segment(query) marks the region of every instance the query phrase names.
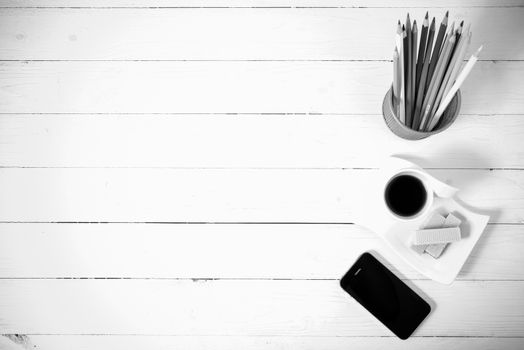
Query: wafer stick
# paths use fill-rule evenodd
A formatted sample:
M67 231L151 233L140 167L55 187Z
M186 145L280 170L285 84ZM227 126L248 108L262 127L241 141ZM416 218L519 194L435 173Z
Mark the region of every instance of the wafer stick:
M439 243L437 244L431 244L426 246L424 250L427 253L436 259L440 257L445 249L449 243ZM448 214L443 223L442 226L446 228L453 227L459 227L462 221L452 214Z
M456 227L446 228L427 229L417 230L414 239L414 245L432 244L447 243L459 241L461 238L460 228Z

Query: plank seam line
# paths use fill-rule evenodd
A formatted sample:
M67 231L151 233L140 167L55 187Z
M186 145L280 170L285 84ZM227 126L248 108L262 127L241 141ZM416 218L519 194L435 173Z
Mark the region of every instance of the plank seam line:
M154 280L161 281L189 281L197 283L227 281L225 282L243 281L273 281L277 282L282 281L300 281L323 282L335 282L340 280L337 278L286 278L242 277L237 278L231 277L208 277L202 278L180 277L0 277L0 281L33 280L95 280L100 281L109 280L114 281L118 280L133 281L131 280L142 281ZM524 282L524 279L479 279L457 278L454 282ZM401 280L414 281L432 281L428 278L410 278L402 277Z
M36 63L41 62L88 62L379 62L392 63L392 60L386 59L0 59L0 62ZM490 62L494 63L503 62L524 62L524 59L479 59L478 62ZM469 60L463 60L463 62L467 62Z
M0 112L0 117L5 116L19 115L24 116L42 115L47 116L131 116L145 116L149 115L160 116L244 116L329 116L345 116L349 117L356 116L381 116L381 114L373 113L340 113L318 112ZM500 116L522 116L524 113L490 113L486 114L478 113L461 113L461 116L495 117Z
M197 167L193 166L189 167L161 166L34 166L12 165L1 165L0 169L87 169L85 170L94 169L114 169L145 170L149 169L162 170L162 169L169 170L229 170L233 171L252 170L269 171L273 170L292 171L319 171L317 170L334 171L363 170L378 170L378 167ZM520 171L524 170L524 167L439 167L424 167L424 169L431 170L449 170L453 171L457 170L468 171L477 171L481 170L486 171Z
M218 334L164 334L132 333L128 334L122 333L70 333L65 334L61 333L24 333L25 336L97 336L126 337L130 336L143 337L193 337L197 336L202 337L225 337L248 338L264 338L268 337L275 338L390 338L399 339L395 336L383 335L300 335L288 335L272 334L256 335L258 334L244 335ZM487 339L491 338L514 339L522 339L524 336L509 336L491 335L487 336L477 335L473 336L467 335L455 335L451 336L441 335L414 335L409 338L448 338L452 339L457 338L472 338ZM3 333L2 335L22 335L19 333Z
M226 221L222 222L190 221L185 222L183 221L0 221L0 224L77 224L81 225L114 224L160 225L298 225L331 225L335 226L340 225L340 226L347 225L355 225L354 223L348 222L230 222ZM520 226L524 225L524 222L511 222L507 223L503 222L498 222L494 223L489 223L486 225L494 226L499 225L516 226Z
M218 221L220 222L212 221L11 221L7 220L5 221L0 221L0 224L155 224L163 225L165 224L184 225L188 224L195 225L267 225L355 225L355 223L349 222L306 222L300 221L295 222L291 221L283 222L260 221L262 222L250 221L243 222L241 221ZM506 223L501 222L497 223L488 223L488 225L523 225L523 223Z
M0 6L0 9L63 9L86 10L96 10L100 9L107 10L129 9L144 10L152 10L167 9L171 10L176 9L198 9L202 10L209 9L400 9L404 8L409 9L462 9L485 8L522 8L524 5L474 5L472 6L433 6L427 7L415 6L411 7L401 6L119 6L46 6Z

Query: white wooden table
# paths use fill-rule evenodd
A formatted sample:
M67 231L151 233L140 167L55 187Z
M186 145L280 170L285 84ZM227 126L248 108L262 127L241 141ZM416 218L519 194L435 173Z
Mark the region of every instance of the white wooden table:
M524 0L439 1L285 0L1 0L0 5L0 330L0 349L422 349L518 349L524 345ZM491 223L454 284L447 286L428 280L408 267L371 232L352 224L352 191L363 178L376 171L385 155L400 154L416 161L439 178L461 189L461 200L491 215ZM451 19L472 22L473 47L484 44L482 57L464 88L460 119L445 133L420 142L403 141L389 132L381 118L381 103L392 77L391 59L396 21L407 13L420 21L427 9L439 22L447 8ZM338 287L338 280L360 253L372 249L384 256L395 272L429 296L438 306L419 330L406 342L398 340Z

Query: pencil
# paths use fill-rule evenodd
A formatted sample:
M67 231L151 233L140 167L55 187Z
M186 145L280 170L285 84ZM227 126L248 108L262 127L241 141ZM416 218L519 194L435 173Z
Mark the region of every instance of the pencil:
M404 44L406 36L405 29L403 25L402 38L400 42L399 60L400 74L400 95L399 108L399 112L398 116L401 123L405 124L405 81L404 77L405 77L404 71L405 73L404 54Z
M432 130L438 122L443 113L449 104L452 100L454 96L469 74L477 61L481 50L483 49L481 45L478 50L471 56L464 68L459 75L453 86L443 100L438 109L430 125L428 126L428 130Z
M438 62L433 76L430 83L430 86L426 95L426 99L424 101L423 108L425 112L421 120L419 127L419 131L424 131L428 122L429 114L427 110L427 106L430 106L429 111L430 113L433 106L436 96L438 88L442 79L443 74L445 67L447 67L451 47L454 45L455 39L454 34L449 40L445 42L442 54Z
M402 83L402 74L400 58L400 53L398 53L397 68L397 89L398 87L397 93L398 91L397 99L396 114L398 117L400 114L400 103Z
M412 61L412 40L411 23L409 14L408 12L406 22L406 31L407 43L405 40L406 47L404 48L405 58L405 67L406 69L404 75L405 75L406 93L405 95L406 99L405 101L406 105L405 119L405 123L408 127L411 126L412 116L412 104L413 106L412 97L412 89L413 89L411 81Z
M433 51L433 52L428 73L427 85L431 82L438 60L444 37L446 32L449 13L449 11L447 11L445 16L441 23Z
M451 28L450 30L446 32L445 37L444 35L443 43L445 43L449 40L449 36L453 34L454 34L454 27L455 23L453 22L450 28ZM444 44L441 48L439 55L440 56L444 47Z
M471 42L472 33L469 32L469 25L466 30L466 34L461 36L460 45L461 45L457 54L457 58L453 65L451 73L446 86L444 92L443 96L445 97L450 90L456 79L460 71L460 69L468 48Z
M448 34L446 31L446 34L445 34L442 42L445 43L446 43L448 38ZM440 47L439 54L439 58L442 53L443 49L445 45L444 44Z
M400 97L399 92L400 86L398 66L399 61L399 57L397 47L395 47L393 54L393 92L394 108L396 109L398 105L398 102Z
M455 40L454 35L451 39L443 43L443 51L440 57L438 62L428 90L425 98L423 104L423 109L425 112L421 119L419 127L419 131L424 131L427 125L433 109L439 88L443 75L444 70L448 62L446 61L449 57L451 46ZM430 107L428 111L427 109L428 105Z
M456 30L455 32L456 34L456 43L454 48L452 52L452 55L455 56L455 54L459 48L460 43L461 45L462 40L461 40L463 29L463 27L464 21L462 21L459 26Z
M422 110L422 105L424 98L426 90L426 84L430 61L432 51L432 47L435 29L435 18L433 18L428 33L428 38L425 52L424 57L423 66L421 75L421 79L418 85L418 89L417 96L416 106L412 127L414 130L418 130L420 123L421 116Z
M415 86L418 87L420 82L421 75L424 61L424 56L426 47L426 43L429 23L428 18L428 13L427 11L421 29L420 42L418 51L418 55L416 67L416 82ZM416 93L416 99L418 99L418 90Z
M461 35L462 35L464 23L464 20L462 20L460 24L458 30L457 28L458 32L457 41L460 40Z
M432 107L431 112L428 119L430 121L435 114L439 104L443 96L445 88L446 83L449 78L452 69L451 62L453 58L452 53L456 44L456 34L450 34L451 36L449 43L450 46L449 51L448 63L443 64L442 70L444 73L443 79L437 84L438 92Z
M418 87L417 97L414 118L412 124L412 128L417 131L420 124L421 117L422 105L424 99L425 83L426 82L429 65L429 59L423 63L424 64L421 75L421 79L420 83Z
M452 74L456 66L459 59L462 60L463 56L460 58L463 47L465 43L465 40L461 40L458 37L458 28L456 34L456 41L451 54L450 62L447 69L439 89L439 92L437 96L432 115L435 114L437 107L441 100L445 96L446 88L449 84L451 78L452 80ZM460 68L460 63L458 65Z
M396 47L399 53L400 54L402 35L402 27L400 21L401 20L398 20L396 36L395 38L396 42Z
M430 27L429 26L428 37L427 49L426 51L424 60L426 61L426 60L430 61L431 60L431 56L433 49L433 42L435 38L436 24L435 17L433 17ZM428 54L428 50L429 52L429 57Z
M413 116L415 108L416 86L416 59L417 49L418 31L416 19L413 23L412 32L412 46L411 55L412 53L411 62L411 70L410 74L411 78L411 113L409 127L413 126L412 125Z

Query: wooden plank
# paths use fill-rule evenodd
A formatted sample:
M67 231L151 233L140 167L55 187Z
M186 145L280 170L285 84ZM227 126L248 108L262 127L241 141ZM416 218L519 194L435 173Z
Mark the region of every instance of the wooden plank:
M247 8L254 7L270 8L277 7L357 7L370 8L381 7L391 8L406 7L418 8L439 7L455 7L459 8L470 7L520 7L524 6L522 0L407 0L397 1L393 3L386 0L0 0L0 7L10 8L23 7L54 8L70 7L79 8L129 8L147 8L200 7L204 8L209 7L243 7Z
M380 113L383 99L391 79L391 64L387 62L29 62L2 62L0 68L0 113L312 113L375 114ZM524 62L479 62L463 87L462 114L524 114L524 81L520 78L524 73Z
M338 281L243 280L194 282L190 280L0 280L0 294L1 333L33 334L139 334L203 336L212 335L349 336L391 336L390 332L371 316L339 287ZM461 281L449 286L429 281L416 281L411 285L435 304L434 311L417 332L417 336L523 336L524 322L524 281L499 281L495 282Z
M87 10L69 9L15 9L0 11L0 42L0 58L6 60L257 60L391 60L397 18L404 19L407 12L421 23L427 9L439 22L446 8L359 8L251 9L204 9L200 8L186 9L92 9ZM524 14L524 7L495 8L450 8L450 21L471 23L473 30L472 50L484 44L481 60L524 60L524 44L520 36ZM369 31L365 40L356 34L363 28ZM369 18L373 18L373 25L369 25Z
M228 349L245 349L260 350L264 349L281 350L295 349L310 350L326 349L333 350L344 350L355 348L366 350L385 348L392 350L418 349L433 350L439 350L448 348L486 350L498 349L503 350L514 350L522 347L524 340L520 338L501 338L423 337L413 337L404 343L393 337L298 337L276 336L208 336L204 337L184 336L152 336L136 335L130 336L90 335L32 335L23 337L10 335L16 341L21 338L21 345L18 345L6 337L0 337L0 347L4 345L4 350L23 350L35 345L37 349L45 350L107 349L116 350L169 349L187 349L192 348L205 350Z
M391 154L410 156L425 155L418 161L421 166L432 168L524 168L524 154L521 149L524 136L524 115L478 116L461 116L451 128L444 133L416 143L406 142L392 134L386 126L381 115L330 115L314 116L294 115L176 115L69 115L0 115L0 164L5 167L141 167L300 168L319 168L380 167L384 158Z
M269 169L265 170L235 169L91 169L76 168L56 169L23 169L5 168L0 170L0 221L31 222L67 221L78 222L302 222L352 222L357 201L356 194L378 170L361 169L336 170L314 169L309 170ZM459 198L471 206L491 215L491 223L522 223L524 219L524 172L511 170L430 170L436 177L460 189Z
M147 225L123 224L0 224L0 245L5 248L0 250L0 278L162 278L174 278L321 279L339 279L363 251L375 250L392 262L389 268L410 279L425 279L405 264L373 233L355 225L234 225L188 224L172 225L161 224ZM521 268L524 264L524 239L521 225L489 225L458 277L459 280L524 280L524 273Z

